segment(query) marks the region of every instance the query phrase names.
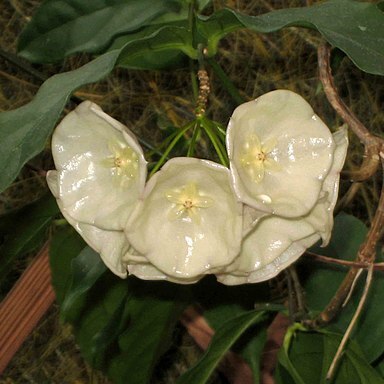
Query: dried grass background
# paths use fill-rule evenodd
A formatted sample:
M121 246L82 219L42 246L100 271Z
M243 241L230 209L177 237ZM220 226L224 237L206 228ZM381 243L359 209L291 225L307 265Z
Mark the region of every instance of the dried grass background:
M259 35L246 31L235 32L221 42L217 58L222 67L245 98L251 99L276 88L286 88L299 93L310 102L319 116L334 130L342 123L327 102L317 76L316 48L321 41L320 35L312 31L290 27L282 31L266 35ZM142 138L155 145L160 141L164 134L160 127L171 124L179 126L192 118L194 106L189 72L185 69L169 71L131 71L116 69L108 78L98 83L83 88L77 92L77 96L97 102L106 112L127 125ZM91 383L109 383L100 373L93 372L80 356L69 327L60 323L57 306L54 306L15 357L0 380L0 384ZM358 69L345 57L339 65L335 79L345 101L362 121L374 132L382 134L383 120L384 83L380 77L368 75ZM47 147L43 153L29 163L12 186L0 196L0 213L22 206L36 199L46 192L47 188L41 171L53 168L48 142ZM10 110L25 104L34 96L41 82L10 62L0 58L0 111ZM0 5L0 47L3 51L15 53L18 36L42 0L1 0ZM173 383L176 377L197 359L199 352L192 341L179 329L175 335L175 347L163 360L157 371L157 383ZM214 7L219 8L225 5L253 15L280 8L309 5L317 1L307 0L252 0L224 1L214 0ZM378 198L379 182L375 179L361 185L358 193L346 210L369 224ZM216 77L211 73L211 92L208 116L226 125L235 105ZM34 65L36 69L46 76L76 68L90 59L88 55L78 55L58 65ZM346 169L356 169L361 161L361 144L352 136ZM28 256L16 261L14 270L1 292L3 296L33 255ZM344 180L341 184L341 195L345 192L350 182ZM212 382L224 383L224 379L217 376ZM206 156L207 148L202 147L200 153Z

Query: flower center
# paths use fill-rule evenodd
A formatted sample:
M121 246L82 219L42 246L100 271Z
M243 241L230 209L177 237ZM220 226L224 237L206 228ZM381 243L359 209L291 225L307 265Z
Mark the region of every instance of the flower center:
M266 169L275 170L279 168L278 163L271 157L271 153L274 149L276 145L276 140L269 140L265 143L261 143L257 135L253 134L248 137L248 138L243 144L240 155L240 163L241 165L254 182L258 183L262 181L264 177Z
M167 200L173 204L173 206L169 212L167 217L171 220L174 220L178 218L181 218L186 221L193 221L199 224L201 222L200 209L208 208L213 205L214 201L212 198L204 195L199 192L195 183L190 182L182 187L173 189L166 192L165 196Z
M116 157L114 161L115 166L117 167L121 167L123 163L124 160L118 157Z
M183 205L185 209L189 209L193 207L194 205L193 206L193 201L190 199L188 199L184 201Z
M138 172L139 165L139 161L138 156L131 147L115 142L117 143L110 143L109 147L111 155L107 157L104 161L104 165L111 169L112 173L118 177L120 184L124 184L128 183L137 176Z

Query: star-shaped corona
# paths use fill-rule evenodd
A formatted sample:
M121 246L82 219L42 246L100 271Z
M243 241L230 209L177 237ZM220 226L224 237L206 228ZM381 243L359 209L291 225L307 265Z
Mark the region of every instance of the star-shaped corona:
M273 157L276 144L276 140L270 140L265 143L261 143L260 140L256 134L252 134L244 141L240 154L240 161L242 165L248 173L250 177L254 182L258 183L263 180L266 170L278 170L281 168Z
M106 159L102 161L103 165L111 169L111 173L115 176L116 182L122 186L128 186L131 181L134 181L138 174L139 168L139 157L135 151L129 146L123 143L119 142L110 142L108 146L111 153Z
M168 214L168 218L171 220L181 219L195 222L196 224L200 224L201 222L200 210L210 207L214 204L214 199L208 196L201 194L198 189L196 183L190 182L180 188L169 190L165 194L166 199L173 205Z

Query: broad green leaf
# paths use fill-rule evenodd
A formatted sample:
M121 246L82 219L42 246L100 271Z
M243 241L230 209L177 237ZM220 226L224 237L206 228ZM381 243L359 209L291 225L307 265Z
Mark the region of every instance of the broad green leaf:
M199 33L208 40L208 50L210 55L216 54L218 41L228 33L241 27L245 27L258 32L265 33L273 32L289 26L303 27L318 30L330 44L345 52L356 65L364 71L373 74L384 75L384 14L379 6L371 3L348 0L331 0L308 7L284 9L270 12L259 16L250 16L241 14L232 10L226 9L217 12L209 18L202 17L198 27Z
M128 44L129 49L123 50L117 65L129 68L150 69L162 68L166 64L179 57L183 53L188 56L195 59L197 58L197 54L192 45L192 36L186 27L167 26L159 29L145 39L135 40ZM159 62L156 64L157 55ZM166 55L172 55L167 58Z
M48 0L37 10L31 21L20 36L18 49L20 55L32 62L54 62L74 53L81 52L99 52L109 45L114 36L136 30L148 24L157 17L167 12L175 13L181 10L179 2L171 0L159 0L155 1L149 0L95 0L91 1L75 0Z
M379 383L384 383L384 379L370 366L367 363L363 356L358 354L353 351L349 350L345 352L347 357L351 362L356 370L361 383L364 384Z
M268 283L262 284L254 284L235 286L230 287L220 284L213 278L205 278L193 287L193 291L197 300L204 310L204 316L213 329L218 329L228 320L249 312L255 307L255 302L267 311L284 310L283 306L277 307L277 306L265 304L269 298L270 290ZM248 329L236 342L232 350L242 356L252 369L254 381L258 383L260 372L260 363L261 355L265 342L268 323L264 322Z
M120 62L118 66L131 69L148 69L155 70L167 68L168 69L174 68L180 66L184 63L187 56L179 49L174 47L172 49L172 41L176 40L172 34L168 36L170 45L161 47L155 51L150 49L136 57L125 57L124 62ZM108 50L119 49L128 43L144 38L146 38L166 27L176 27L188 29L188 20L183 20L151 25L136 32L120 36L116 38L108 49ZM185 32L185 47L192 46L191 36L189 32Z
M2 239L0 247L0 281L10 270L14 261L16 258L34 250L39 246L44 238L47 229L53 218L59 211L55 199L50 195L44 197L33 203L15 211L7 214L0 218L0 223L3 221L5 225L0 231Z
M122 64L131 57L136 58L152 49L156 51L162 47L175 47L192 56L196 54L185 39L185 29L164 28L149 37L128 44L122 48L104 54L76 70L56 75L47 80L40 88L34 99L29 103L17 109L11 111L0 113L0 164L2 164L3 170L0 175L0 193L4 190L15 178L24 164L43 149L47 139L59 118L71 94L80 87L100 80L111 72L119 59ZM168 38L172 39L173 43L169 43Z
M72 280L71 275L71 261L83 250L86 245L82 239L72 227L68 226L64 226L63 228L59 228L54 234L51 241L50 250L50 263L52 283L53 289L54 287L57 302L61 305L70 286Z
M286 371L279 371L280 379L284 383L289 381L285 376L288 374L295 384L322 384L326 382L326 376L333 359L341 340L342 335L328 332L318 332L299 331L294 333L294 335L289 345L279 351L279 361ZM351 341L347 345L345 352L340 361L334 376L330 384L354 384L383 383L382 379L372 367L368 363L357 344Z
M372 285L365 307L352 336L361 346L369 361L375 361L384 351L384 324L382 320L384 316L384 307L382 303L382 293L384 289L384 276L379 272L374 274ZM305 276L304 287L306 294L307 303L311 311L315 313L322 310L333 296L344 277L348 269L339 266L305 262L306 272L302 274ZM336 217L332 238L328 248L315 248L313 252L345 260L354 260L360 246L364 239L367 232L366 226L353 216L341 214ZM340 331L345 331L357 307L365 280L365 272L361 278L348 305L342 311L334 323L329 326Z
M78 298L90 289L107 269L107 268L97 253L89 247L87 247L82 250L78 256L71 261L71 275L72 279L71 284L66 293L65 298L61 305L62 315L64 319L69 320L71 309Z
M255 311L251 311L226 321L221 327L217 329L213 337L209 348L198 363L184 374L177 380L177 384L188 384L192 383L197 384L203 384L208 382L209 378L226 353L231 347L248 328L258 323L262 322L265 318L265 312Z
M384 378L384 356L381 356L379 360L374 363L374 367L379 374L380 375Z
M122 297L120 304L116 308L116 309L110 317L104 327L93 336L90 344L91 348L92 360L96 362L99 356L105 356L111 346L116 340L121 332L123 327L127 324L128 317L125 313L126 302L127 300L128 291L126 289L126 295ZM97 365L102 365L103 361L99 361Z
M125 280L119 279L107 271L87 294L86 303L74 325L74 332L82 353L92 365L105 371L114 384L143 384L150 383L154 367L161 356L171 346L171 335L182 310L188 305L187 297L182 297L185 292L184 287L176 286L171 284L144 282L132 277Z
M125 299L127 295L128 288L127 281L119 278L108 272L101 276L93 287L87 291L74 302L74 308L67 310L72 312L70 320L76 340L79 345L82 354L89 362L93 366L104 371L107 370L109 361L115 354L120 352L117 346L117 339L119 335L128 325L128 317L125 311L121 311L121 306L126 304ZM100 342L100 337L105 338L109 335L108 349L106 349L104 343ZM112 329L112 324L116 325L118 329Z
M129 278L130 288L130 296L127 302L126 310L129 316L129 323L127 329L121 333L118 339L119 354L115 355L108 364L108 375L115 384L140 384L151 383L153 370L159 359L170 347L174 328L181 313L190 302L189 293L189 287L159 282L147 282Z

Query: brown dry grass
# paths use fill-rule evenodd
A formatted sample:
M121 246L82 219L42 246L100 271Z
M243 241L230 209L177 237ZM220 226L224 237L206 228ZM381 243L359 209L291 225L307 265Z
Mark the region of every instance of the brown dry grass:
M245 31L234 33L221 43L218 60L244 97L253 98L275 88L287 88L301 94L310 101L317 113L334 129L341 123L325 99L317 77L316 46L320 42L319 34L293 28L267 35L258 35ZM179 125L191 118L194 107L188 71L182 69L170 72L128 71L119 69L102 82L87 86L79 92L79 96L90 99L101 105L105 111L132 128L136 133L154 144L160 140L162 133L158 127L169 124ZM91 370L82 359L68 327L61 324L58 318L58 309L54 307L18 353L0 380L0 384L87 383L107 383L106 379ZM384 87L383 80L359 71L348 59L343 59L336 76L336 81L346 102L369 128L376 133L382 133L384 114L382 107ZM31 166L25 168L12 186L0 197L0 212L21 206L35 199L46 191L45 181L39 170L47 170L52 166L48 146L46 151L31 162ZM0 111L13 109L28 102L37 91L40 82L8 62L0 58ZM0 23L1 49L14 53L18 35L29 19L34 9L41 1L37 0L8 0L0 3ZM196 359L198 352L190 339L182 333L175 340L175 350L162 363L173 366L160 375L163 383L172 383L177 375ZM221 1L215 0L215 8L225 4L250 14L257 14L273 9L311 4L317 1L283 0ZM348 210L369 223L377 203L379 182L374 179L363 185ZM233 110L233 103L225 90L212 74L212 91L208 113L212 118L225 124ZM80 55L55 66L36 66L40 71L47 75L77 67L89 59L86 55ZM361 145L352 137L346 168L355 169L361 161ZM342 195L349 185L347 180L341 183ZM16 262L16 269L23 268L25 260Z

